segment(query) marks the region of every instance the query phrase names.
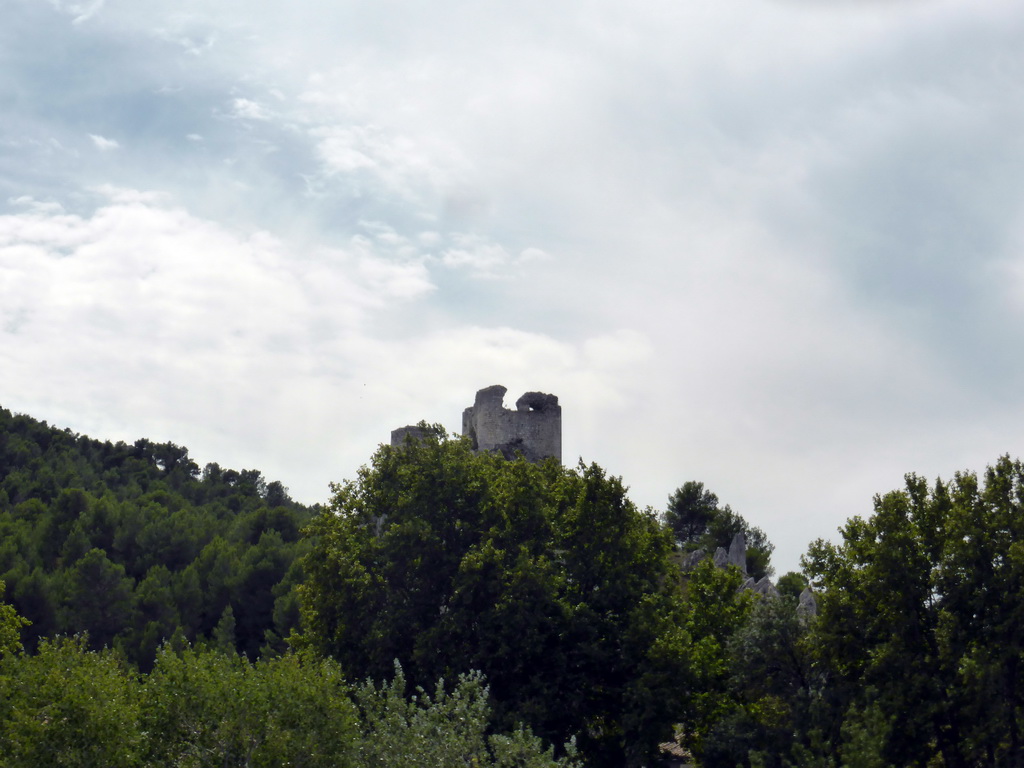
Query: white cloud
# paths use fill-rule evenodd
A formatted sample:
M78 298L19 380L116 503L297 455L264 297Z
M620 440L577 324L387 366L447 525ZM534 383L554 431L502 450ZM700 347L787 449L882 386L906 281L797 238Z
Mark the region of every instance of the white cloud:
M439 260L443 266L454 269L466 269L476 276L492 277L511 271L520 266L532 262L543 262L551 257L539 248L530 247L523 249L516 255L511 254L504 246L480 235L464 233L453 233L450 238L451 246L441 252Z
M263 121L270 120L271 116L267 109L256 101L244 98L236 98L232 100L232 113L236 118Z
M543 261L551 258L550 254L547 253L541 249L533 247L529 247L522 250L519 254L518 260L521 262Z
M174 208L157 206L143 194L132 196L125 191L87 218L43 210L0 218L0 270L12 300L5 302L0 314L20 317L18 335L8 347L13 358L58 354L92 368L98 374L123 370L125 386L138 386L138 361L151 360L166 376L205 364L216 370L229 357L244 370L274 349L307 349L320 342L309 336L308 318L315 316L321 328L334 328L343 335L361 327L369 310L414 297L432 288L421 265L390 265L372 253L318 252L299 257L274 238L259 232L244 238Z
M105 0L91 0L91 2L68 2L64 0L50 0L50 2L56 9L65 13L73 17L72 23L76 24L80 24L94 17L105 6Z
M119 142L115 140L106 138L96 134L89 134L89 137L93 142L97 149L104 152L119 148L120 146Z
M511 258L509 253L500 244L489 242L485 239L478 236L458 235L455 238L455 246L444 251L441 256L441 260L444 265L450 267L468 267L478 272L488 273L508 263Z
M80 428L106 421L101 437L132 439L140 434L192 444L199 458L250 465L260 451L268 473L289 471L288 483L308 500L315 500L313 473L323 485L346 474L401 420L402 401L419 417L452 422L450 414L437 412L438 392L449 409L465 406L479 381L504 381L512 386L558 390L571 381L604 400L617 398L613 372L636 359L636 339L627 333L576 345L511 328L415 326L417 310L407 303L435 290L422 261L393 262L374 250L375 239L363 238L346 249L300 253L265 232L242 236L144 193L108 189L115 198L86 217L44 209L0 217L0 292L15 299L0 308L0 331L7 361L2 374L3 388L32 394L15 404L44 408L49 417ZM416 330L397 339L375 332L378 321L411 323ZM35 380L54 360L59 362L63 375Z
M426 137L394 132L370 124L318 126L310 129L310 135L317 141L317 150L326 175L344 185L351 185L360 195L370 193L385 197L397 195L400 200L413 204L425 204L457 174L460 162L455 153Z
M59 202L53 201L39 201L28 195L23 195L16 198L11 198L7 201L12 205L27 208L34 213L41 214L58 214L64 212L64 208Z

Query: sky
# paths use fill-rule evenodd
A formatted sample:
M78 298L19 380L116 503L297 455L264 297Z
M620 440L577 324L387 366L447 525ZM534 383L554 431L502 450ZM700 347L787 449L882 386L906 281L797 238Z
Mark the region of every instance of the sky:
M563 410L563 462L596 462L625 481L636 504L660 510L683 482L698 480L774 541L777 573L795 569L813 539L833 540L848 517L871 514L873 495L899 488L906 473L945 478L1024 453L1024 9L1019 0L646 0L351 2L347 0L0 0L0 406L97 439L170 441L188 447L196 462L260 470L306 504L329 500L329 483L352 479L394 428L424 420L456 430L477 389L503 383L508 407L526 390L557 394Z

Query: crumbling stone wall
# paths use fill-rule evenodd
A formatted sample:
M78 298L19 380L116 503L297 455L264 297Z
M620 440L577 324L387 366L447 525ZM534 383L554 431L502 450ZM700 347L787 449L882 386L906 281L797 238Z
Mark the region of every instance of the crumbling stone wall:
M538 392L527 392L516 401L516 411L504 408L504 397L508 389L500 385L494 385L477 391L474 405L466 408L463 414L463 434L471 439L474 450L485 452L496 451L511 459L519 452L528 460L534 462L553 457L561 462L561 410L557 396Z
M514 411L504 407L504 396L507 390L504 386L496 385L479 390L476 394L474 405L464 409L462 434L470 438L475 452L498 452L510 460L520 453L529 461L536 462L552 457L561 462L561 410L557 396L538 392L528 392L518 399ZM391 446L401 447L410 438L414 440L422 439L433 432L433 428L422 424L402 427L391 431Z
M408 436L415 440L420 440L426 437L433 432L430 428L417 425L411 425L396 429L391 431L391 445L396 447L404 444Z

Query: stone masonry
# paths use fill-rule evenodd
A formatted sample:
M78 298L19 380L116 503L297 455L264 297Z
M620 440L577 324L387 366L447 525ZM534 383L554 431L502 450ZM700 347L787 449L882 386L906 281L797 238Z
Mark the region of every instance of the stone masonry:
M527 392L517 400L515 410L504 408L504 396L508 390L503 386L495 385L477 391L474 404L464 410L462 434L470 439L475 452L498 452L510 460L519 454L535 463L551 457L561 461L561 410L557 396L538 392ZM391 431L391 446L400 446L408 439L422 439L430 429L420 426L407 426Z
M411 425L396 429L391 431L391 446L399 446L403 444L408 436L415 440L420 440L428 436L431 432L430 428L416 425Z
M561 462L561 410L557 396L536 392L528 392L518 399L514 411L504 407L504 396L507 390L504 386L494 385L477 391L474 405L465 409L463 415L463 434L471 439L474 450L483 452L496 451L508 458L514 458L518 451L529 461L536 462L552 457Z

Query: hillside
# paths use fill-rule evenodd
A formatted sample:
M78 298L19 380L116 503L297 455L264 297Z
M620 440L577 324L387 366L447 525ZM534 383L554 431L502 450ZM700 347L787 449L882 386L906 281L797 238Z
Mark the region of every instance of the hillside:
M299 531L317 511L292 501L280 481L267 482L258 470L233 470L211 463L200 469L183 446L140 439L132 445L97 440L0 408L0 580L7 583L7 598L32 624L24 636L30 648L46 635L88 633L90 647L115 646L144 670L151 665L160 642L180 632L188 641L208 640L225 649L232 647L254 659L262 649L283 651L283 639L299 622L293 587L302 577L295 559L306 546Z

